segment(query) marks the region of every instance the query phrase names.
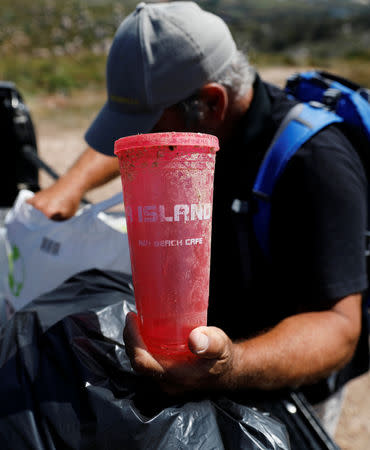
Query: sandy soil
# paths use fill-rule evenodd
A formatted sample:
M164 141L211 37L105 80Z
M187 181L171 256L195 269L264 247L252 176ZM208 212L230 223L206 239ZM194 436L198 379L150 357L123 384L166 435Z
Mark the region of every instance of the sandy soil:
M63 174L84 149L85 145L83 138L83 134L99 107L103 103L105 94L101 92L82 93L77 97L69 98L58 96L30 99L29 105L34 120L38 138L39 153L42 159L53 167L59 174ZM370 388L370 374L367 374L349 383L341 416L336 435L336 441L343 450L370 450L370 404L369 400ZM120 180L116 179L105 186L90 192L87 196L93 202L99 201L121 190ZM287 76L295 70L291 68L272 68L261 71L265 79L280 85ZM40 173L40 182L42 187L48 187L53 181L47 174Z

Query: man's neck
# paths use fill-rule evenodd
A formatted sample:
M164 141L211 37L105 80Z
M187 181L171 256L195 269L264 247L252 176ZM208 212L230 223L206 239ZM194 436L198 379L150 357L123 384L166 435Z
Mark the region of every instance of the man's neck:
M237 129L241 119L244 117L250 106L252 102L254 93L253 86L244 96L240 97L231 98L226 115L223 126L218 135L221 145L226 143L231 140Z

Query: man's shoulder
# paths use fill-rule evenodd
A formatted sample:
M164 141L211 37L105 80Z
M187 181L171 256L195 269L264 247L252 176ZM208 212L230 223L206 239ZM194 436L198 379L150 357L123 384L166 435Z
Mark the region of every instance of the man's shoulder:
M271 115L272 119L275 123L278 126L292 107L298 103L296 100L289 98L286 92L281 88L277 86L270 83L264 81L263 83L270 100L271 104Z
M358 159L357 140L353 139L351 134L346 127L340 124L333 124L324 128L312 137L308 142L304 143L298 153L298 155L303 152L319 151L324 152L326 148L330 152L327 156L335 158L338 153L346 155L350 158ZM265 88L270 98L272 106L272 118L276 125L280 124L294 105L300 102L296 100L288 97L284 89L270 83L264 82Z

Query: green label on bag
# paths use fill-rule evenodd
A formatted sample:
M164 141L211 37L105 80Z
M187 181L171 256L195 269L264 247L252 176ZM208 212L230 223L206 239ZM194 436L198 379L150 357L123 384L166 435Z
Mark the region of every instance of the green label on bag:
M13 245L11 251L8 255L8 279L9 287L11 291L14 296L18 297L24 285L24 263L19 250L18 246ZM15 280L15 266L21 266L21 275L22 281Z

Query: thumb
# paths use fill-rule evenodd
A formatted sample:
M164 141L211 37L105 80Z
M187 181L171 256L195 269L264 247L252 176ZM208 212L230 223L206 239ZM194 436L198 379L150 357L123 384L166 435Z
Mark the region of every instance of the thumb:
M188 345L190 350L195 354L202 358L209 359L222 359L226 357L229 351L230 338L220 329L215 327L199 327L192 330L188 339Z

